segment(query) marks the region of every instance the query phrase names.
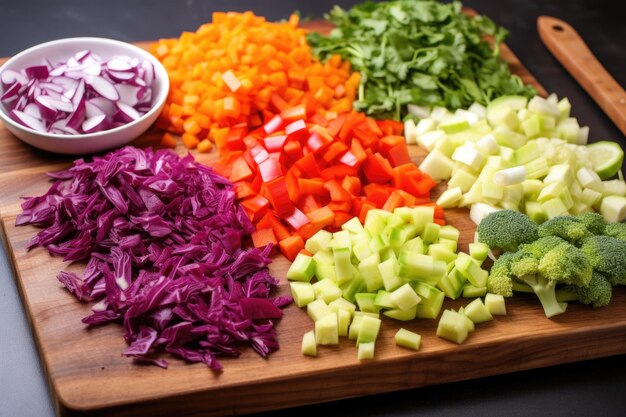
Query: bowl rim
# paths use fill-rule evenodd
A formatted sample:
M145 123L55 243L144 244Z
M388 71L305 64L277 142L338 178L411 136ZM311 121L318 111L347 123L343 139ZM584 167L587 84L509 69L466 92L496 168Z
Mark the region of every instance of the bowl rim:
M90 42L98 44L107 44L127 48L134 51L151 62L155 68L155 81L153 81L153 85L158 78L163 85L159 95L153 101L150 110L134 121L122 125L115 128L92 133L72 135L74 134L58 134L38 131L18 123L11 119L4 105L0 102L0 117L3 123L10 125L17 129L23 130L31 134L50 139L73 140L92 139L96 139L128 129L141 123L148 118L161 109L167 98L169 91L169 77L166 70L159 60L147 51L131 43L113 39L101 37L72 37L57 39L38 44L28 48L9 58L5 63L0 66L0 74L7 69L11 64L20 58L45 49L61 44L71 43ZM158 71L162 74L157 75Z

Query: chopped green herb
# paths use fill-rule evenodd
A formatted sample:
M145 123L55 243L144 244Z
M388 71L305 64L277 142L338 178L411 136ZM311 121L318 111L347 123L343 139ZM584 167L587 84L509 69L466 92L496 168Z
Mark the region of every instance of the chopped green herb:
M499 55L499 45L508 33L485 16L471 17L464 13L460 2L444 4L434 0L400 0L380 3L365 2L346 11L336 5L325 17L337 27L327 37L312 32L307 37L315 53L323 60L336 53L351 62L354 70L362 72L358 98L354 104L355 108L375 117L400 119L406 112L406 104L437 105L453 109L467 107L475 101L484 104L501 95L520 95L531 97L536 93L533 87L524 85L519 77L511 74L507 63ZM493 47L483 38L488 35L494 38Z

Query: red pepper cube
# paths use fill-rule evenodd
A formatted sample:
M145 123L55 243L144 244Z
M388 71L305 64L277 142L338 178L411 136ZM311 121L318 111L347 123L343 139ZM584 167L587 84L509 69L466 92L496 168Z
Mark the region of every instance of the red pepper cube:
M303 157L303 150L301 145L299 141L295 140L287 140L283 147L283 150L287 157L292 161L296 161Z
M380 153L376 153L376 154L369 156L365 161L363 165L363 171L365 175L370 182L383 184L393 179L393 171L391 165L388 160L383 157Z
M250 149L250 152L255 162L259 165L263 162L268 159L269 155L268 151L262 146L261 145L257 145Z
M355 155L352 152L348 151L342 155L339 161L344 164L351 167L356 167L359 162Z
M254 222L262 218L265 212L269 205L269 201L262 196L257 194L240 202L241 205L244 209L248 215L250 219Z
M285 182L285 178L281 176L269 182L265 183L265 186L269 195L270 202L276 213L281 217L292 212L295 207L294 206L290 199L287 187Z
M273 180L283 175L280 163L276 159L272 158L269 158L259 164L259 171L261 175L263 182L268 182Z
M312 132L307 141L307 145L310 150L314 152L317 152L324 148L330 141L326 137L322 135L317 132Z
M306 224L310 223L308 217L297 208L294 208L291 214L290 214L283 219L294 229L297 230Z
M308 131L306 124L303 120L296 120L285 127L285 132L289 137L290 139L301 140L307 137Z
M240 156L233 163L230 178L231 181L234 182L242 181L250 179L253 175L253 172L247 162L244 158Z
M267 135L269 135L276 132L282 128L284 124L284 122L280 115L276 115L266 123L263 127L264 130Z
M278 135L274 136L269 136L264 139L264 145L268 152L277 152L281 151L286 140L288 136L284 135Z

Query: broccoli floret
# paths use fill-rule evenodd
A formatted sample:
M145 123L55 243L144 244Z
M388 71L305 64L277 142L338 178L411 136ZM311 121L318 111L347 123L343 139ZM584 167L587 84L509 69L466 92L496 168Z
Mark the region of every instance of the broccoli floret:
M531 243L525 244L520 246L520 250L524 253L530 254L536 258L540 258L546 253L552 249L562 244L567 242L559 237L555 236L547 236L538 239Z
M602 307L608 305L612 296L612 286L605 276L598 272L594 271L589 285L585 287L577 287L576 289L579 301L584 304L591 304L595 307Z
M598 272L594 271L588 286L584 287L568 286L557 289L556 294L557 300L561 302L568 301L578 301L584 304L591 304L595 307L602 307L608 305L612 296L612 286L605 276Z
M605 227L604 234L621 240L626 241L626 223L616 223L614 224L607 224Z
M511 297L513 294L513 281L512 283L510 268L511 262L516 253L512 252L505 252L494 262L491 268L489 276L488 275L487 286L488 292L506 297Z
M572 245L563 243L550 250L543 256L539 262L538 269L539 273L546 277L559 283L581 287L587 286L591 280L592 272L592 268L590 263L584 253L579 249Z
M530 244L522 245L518 251L512 257L509 268L513 279L530 286L539 299L548 318L564 312L567 304L557 302L555 290L558 284L581 286L587 286L591 278L592 270L590 264L582 251L574 246L555 236L549 236L540 239Z
M614 286L619 285L626 285L626 242L610 236L593 236L584 240L582 244L581 249L588 259L593 269L605 275L610 283Z
M587 228L584 223L580 221L574 216L557 216L545 222L539 226L538 233L540 237L553 236L557 236L573 244L592 234Z
M583 223L590 232L595 235L600 235L605 234L605 228L606 224L602 215L598 213L594 212L585 212L577 216L578 220Z
M516 251L520 244L534 242L538 237L538 226L524 214L513 210L500 210L487 215L480 223L477 228L478 237L478 241L486 244L492 249L499 249L512 252Z

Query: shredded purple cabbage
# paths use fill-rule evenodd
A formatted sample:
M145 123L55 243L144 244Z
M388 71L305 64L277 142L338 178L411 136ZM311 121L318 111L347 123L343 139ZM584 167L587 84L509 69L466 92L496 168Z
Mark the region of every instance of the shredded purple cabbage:
M29 243L28 247L45 246L51 254L62 256L65 261L88 260L82 276L63 271L58 274L59 281L80 301L97 301L92 308L93 314L81 320L90 326L122 321L125 331L124 337L129 346L123 354L140 362L167 367L167 362L158 356L166 352L192 362L203 362L214 370L222 370L217 355L239 356L239 345L248 344L263 357L279 348L273 321L283 316L281 309L291 302L290 297L269 298L278 281L268 271L270 245L263 250L242 248L242 240L253 231L253 226L242 208L237 205L231 183L208 168L195 162L191 154L183 158L167 150L155 151L126 147L88 162L79 158L70 169L48 175L56 180L45 195L25 199L22 205L23 211L16 219L16 226L31 224L43 228Z

